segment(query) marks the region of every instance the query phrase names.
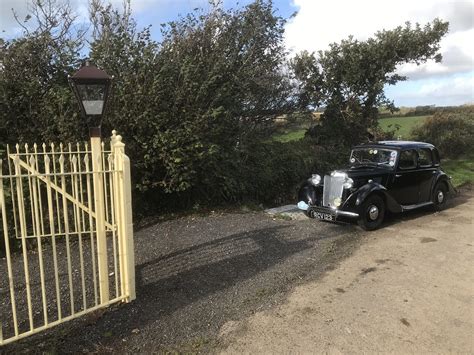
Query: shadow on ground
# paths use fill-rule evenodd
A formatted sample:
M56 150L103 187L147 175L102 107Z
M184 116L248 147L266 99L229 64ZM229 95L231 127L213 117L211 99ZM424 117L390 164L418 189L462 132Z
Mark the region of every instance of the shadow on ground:
M331 243L333 238L352 233L352 228L345 228L342 233L335 230L336 226L328 226L329 232L323 233L308 233L296 236L292 235L291 225L286 222L277 222L283 224L228 235L184 248L139 263L136 268L137 299L132 303L111 308L106 312L101 311L65 326L61 326L48 333L41 334L1 350L8 352L14 352L25 349L36 351L52 350L61 352L78 351L108 351L121 347L123 339L133 335L134 339L127 345L127 349L142 350L140 344L147 343L150 350L159 348L162 344L177 343L163 338L169 332L184 333L180 336L185 338L187 333L193 334L197 328L213 323L214 330L225 322L228 316L239 311L237 304L243 304L242 295L236 296L234 306L232 300L226 300L230 305L216 307L215 320L212 309L213 295L245 282L299 253L315 247L316 242ZM238 292L249 298L264 292L267 286L262 284L248 290L240 288ZM176 321L164 320L169 316L179 312L185 315ZM281 274L281 282L286 285L294 275ZM222 303L222 297L230 297L228 293L224 296L220 294L215 303ZM141 331L147 328L154 329L154 334ZM235 308L226 313L225 307Z

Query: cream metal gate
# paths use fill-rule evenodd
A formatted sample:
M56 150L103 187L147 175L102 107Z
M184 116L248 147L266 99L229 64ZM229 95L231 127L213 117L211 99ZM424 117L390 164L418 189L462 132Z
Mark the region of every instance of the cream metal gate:
M124 144L114 131L110 143L110 150L105 150L105 144L98 138L91 138L90 144L65 145L17 146L13 149L7 148L6 159L0 159L0 195L1 223L0 251L0 282L0 345L4 345L117 302L129 302L135 299L135 279L130 174L130 162L124 151Z

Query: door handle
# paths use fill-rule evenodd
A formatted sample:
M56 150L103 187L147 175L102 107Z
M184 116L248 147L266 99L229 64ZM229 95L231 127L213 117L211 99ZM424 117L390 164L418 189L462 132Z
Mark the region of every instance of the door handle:
M397 174L396 173L395 177L398 178L402 176L403 175Z

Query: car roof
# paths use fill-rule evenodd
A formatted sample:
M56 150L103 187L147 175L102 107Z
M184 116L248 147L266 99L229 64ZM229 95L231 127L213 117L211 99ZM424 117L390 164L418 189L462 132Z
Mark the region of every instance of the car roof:
M424 142L408 141L400 141L397 140L393 141L382 141L364 144L358 145L353 148L362 148L373 147L399 149L429 148L432 149L435 147L432 144Z

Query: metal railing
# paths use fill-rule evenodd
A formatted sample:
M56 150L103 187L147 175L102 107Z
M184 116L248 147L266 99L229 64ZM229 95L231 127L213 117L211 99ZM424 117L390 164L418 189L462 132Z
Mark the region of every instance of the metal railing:
M7 148L6 159L0 159L0 203L1 219L0 228L4 257L0 259L0 345L4 345L120 301L131 302L135 297L133 233L131 199L130 162L124 151L125 146L114 130L110 143L110 151L105 151L105 144L98 138L91 138L90 144L62 145L16 145L14 149Z

